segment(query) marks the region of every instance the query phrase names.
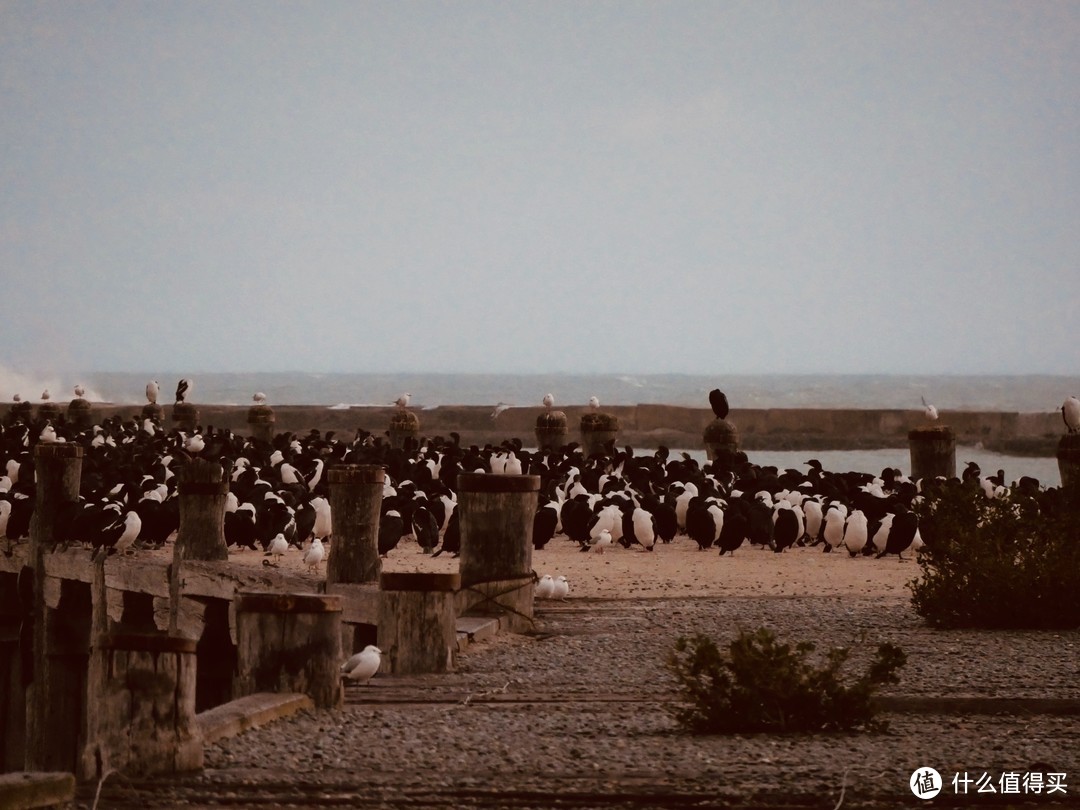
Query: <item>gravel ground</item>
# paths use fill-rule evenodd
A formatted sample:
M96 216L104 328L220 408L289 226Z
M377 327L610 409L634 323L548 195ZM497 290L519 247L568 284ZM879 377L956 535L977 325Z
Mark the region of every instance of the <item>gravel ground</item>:
M1080 806L1080 715L889 713L886 732L819 735L690 736L679 729L671 716L674 683L663 662L678 636L702 631L722 643L742 628L773 627L784 640L814 640L821 651L838 645L852 648L853 664L866 659L881 641L891 641L905 650L909 661L891 695L1078 699L1080 632L947 632L924 628L906 598L890 595L608 600L578 599L541 608L535 633L497 638L465 650L454 674L406 678L377 677L366 687L349 687L344 711L309 711L208 747L203 774L132 784L114 776L103 788L100 807L619 807L912 807L920 803L908 786L912 771L929 766L943 774L946 784L935 804L1029 803L1031 807ZM1000 779L1032 772L1064 774L1065 793L976 794L976 783L960 796L950 783L954 774Z

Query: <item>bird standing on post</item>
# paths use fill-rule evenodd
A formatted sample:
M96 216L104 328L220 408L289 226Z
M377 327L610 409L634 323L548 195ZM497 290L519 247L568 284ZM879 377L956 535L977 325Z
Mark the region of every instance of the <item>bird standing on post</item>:
M715 415L719 419L726 419L729 412L729 404L726 395L718 388L710 391L709 396L710 405Z
M160 386L157 380L152 380L147 383L145 391L146 397L150 404L157 404L159 393L160 395Z
M180 403L185 402L187 396L191 391L191 382L187 379L181 379L178 383L176 391L175 400L176 403Z
M598 398L595 396L591 396L588 401L588 406L591 410L595 411L599 409L600 405Z
M547 409L551 409L554 405L554 397L552 393L548 393L543 396L542 403Z
M1074 396L1069 396L1064 402L1060 409L1067 429L1070 434L1080 432L1080 399Z
M939 416L937 408L926 401L925 397L921 397L924 408L924 414L929 421L934 421L938 420Z
M404 393L398 397L394 404L398 407L403 409L407 407L411 398L411 393Z

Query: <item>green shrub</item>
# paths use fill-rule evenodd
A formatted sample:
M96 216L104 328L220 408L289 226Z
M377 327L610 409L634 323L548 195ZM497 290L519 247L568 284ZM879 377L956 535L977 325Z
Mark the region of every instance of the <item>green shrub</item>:
M1063 490L1012 492L1005 498L988 499L977 485L954 482L934 492L918 506L920 529L925 545L918 558L922 576L911 583L912 601L916 611L934 627L1007 629L1076 628L1080 622L1080 514L1075 501Z
M881 644L868 671L847 684L841 675L849 651L842 648L830 650L822 668L816 668L807 660L815 645L805 641L794 646L777 642L774 632L763 627L751 633L742 630L724 654L709 637L699 634L678 640L668 662L679 683L682 700L674 710L679 723L697 733L713 733L849 731L858 729L881 730L885 723L876 719L872 696L878 685L898 682L897 671L907 660L902 650L890 644Z

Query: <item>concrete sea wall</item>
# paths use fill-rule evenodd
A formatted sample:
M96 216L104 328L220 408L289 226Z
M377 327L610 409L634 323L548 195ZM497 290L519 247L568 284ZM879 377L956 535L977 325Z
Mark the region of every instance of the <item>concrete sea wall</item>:
M745 450L786 450L869 449L907 446L907 431L926 424L922 410L848 409L732 409L728 419L737 426ZM939 423L951 426L960 445L982 444L985 448L1016 455L1054 456L1057 443L1064 430L1060 414L974 411L950 411L943 413ZM492 408L485 406L443 406L414 412L419 419L421 436L459 434L463 444L483 444L518 438L527 446L534 446L536 417L544 411L539 407L510 408L492 419ZM702 432L714 416L709 409L661 405L605 406L604 411L618 418L621 430L618 444L652 449L662 444L675 449L702 448ZM396 409L392 407L360 407L340 409L318 406L275 406L275 432L306 433L313 429L351 437L358 429L381 435L385 432ZM248 432L247 407L196 404L202 427L228 428L238 432ZM95 423L113 415L127 419L140 415L141 405L93 404L91 417ZM578 427L584 408L563 408L568 424L567 441L580 441ZM171 417L172 405L164 405L167 427ZM0 414L5 417L11 405L0 405Z

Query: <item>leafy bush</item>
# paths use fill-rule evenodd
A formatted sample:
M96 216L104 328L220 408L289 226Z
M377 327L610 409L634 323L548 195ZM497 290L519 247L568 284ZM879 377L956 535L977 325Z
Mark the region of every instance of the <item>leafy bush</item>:
M881 730L885 723L876 719L872 696L877 686L898 682L897 670L907 661L903 651L891 644L881 644L867 672L845 685L840 671L848 656L847 648L831 649L822 668L816 668L807 660L815 644L803 641L794 647L778 642L774 633L764 627L750 633L742 630L724 654L709 637L699 634L678 640L668 662L679 683L683 701L675 708L676 719L689 730L700 733L737 733L771 731L844 731L860 729Z
M932 626L954 628L1074 628L1080 626L1080 600L1076 595L1080 587L1080 510L1074 496L1063 490L1016 490L1001 498L990 500L976 484L955 481L938 487L918 506L920 529L925 545L918 559L923 577L911 583L913 606Z

